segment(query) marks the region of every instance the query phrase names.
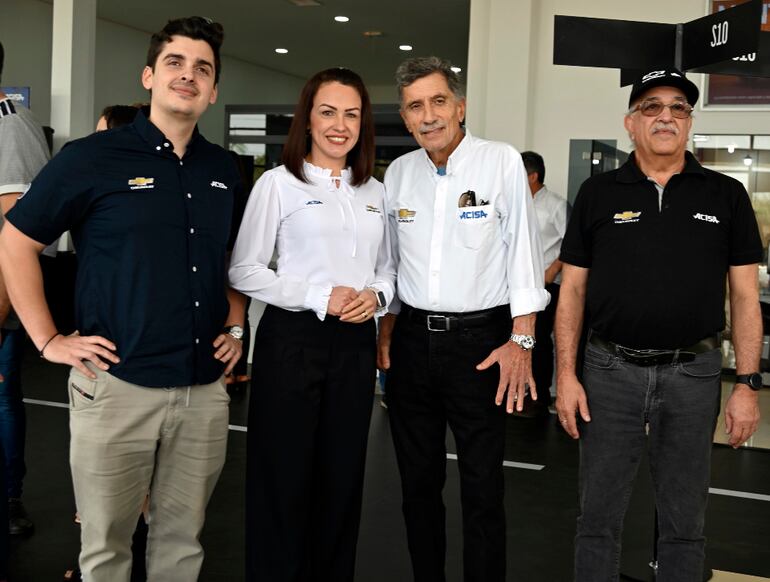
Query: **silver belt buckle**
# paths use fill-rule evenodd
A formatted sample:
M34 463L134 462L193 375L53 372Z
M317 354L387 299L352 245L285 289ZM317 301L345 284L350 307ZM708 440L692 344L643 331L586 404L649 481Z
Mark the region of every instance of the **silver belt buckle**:
M449 330L449 317L441 315L427 315L427 327L429 331L443 332ZM433 322L443 322L443 328L433 327L433 325L438 325L438 323Z

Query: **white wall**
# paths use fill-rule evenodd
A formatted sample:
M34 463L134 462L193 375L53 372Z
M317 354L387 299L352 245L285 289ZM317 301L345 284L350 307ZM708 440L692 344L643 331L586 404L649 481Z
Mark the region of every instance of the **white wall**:
M6 60L2 83L11 86L31 86L31 108L44 126L50 123L52 5L38 0L2 0L2 17L0 21L0 40L5 46ZM96 33L96 56L94 125L99 113L106 105L147 101L149 97L140 82L140 75L144 66L150 34L103 20L97 20ZM305 80L269 70L224 55L222 56L222 71L218 102L204 114L199 125L201 131L210 141L222 144L224 136L224 104L277 104L294 103Z
M533 149L545 157L548 187L558 192L567 193L569 139L615 139L621 149L630 150L630 143L621 125L631 88L620 88L618 70L553 65L553 19L555 14L605 18L675 23L688 21L706 15L706 1L699 0L627 2L614 0L593 0L579 3L572 0L471 0L471 39L469 59L469 127L473 133L510 142L520 150ZM708 133L770 133L770 112L732 112L695 109L694 131ZM480 33L491 36L492 56L481 62L476 56L481 49L473 45L475 26L481 27ZM529 56L522 49L519 28L531 22ZM479 94L487 100L494 100L483 113L477 111L478 104L473 101ZM508 30L494 14L505 14L509 24ZM485 11L493 15L493 24L485 23L482 18ZM527 112L526 120L521 121L518 115L523 106ZM691 79L700 85L703 75L692 75ZM476 25L473 21L474 13L481 13ZM518 7L522 18L513 18ZM522 85L529 87L527 92L522 91ZM484 76L494 79L488 83Z
M5 64L2 79L2 86L30 86L31 108L40 122L48 126L50 119L52 20L52 6L36 0L0 0L2 8L0 15L0 38L5 48Z

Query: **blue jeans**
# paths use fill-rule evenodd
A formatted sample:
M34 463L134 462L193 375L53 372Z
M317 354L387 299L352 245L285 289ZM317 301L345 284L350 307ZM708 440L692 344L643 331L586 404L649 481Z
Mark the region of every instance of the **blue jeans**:
M705 540L703 532L709 480L712 443L720 401L721 352L717 349L698 355L690 362L645 367L630 363L589 343L585 353L583 382L592 419L589 423L581 422L579 487L581 515L578 519L575 547L575 578L577 582L616 582L619 578L622 523L646 441L659 521L658 564L657 582L702 582Z
M26 419L20 376L21 361L23 353L25 331L21 328L14 330L2 330L2 344L0 348L0 373L5 378L0 384L0 441L4 454L8 497L20 497L22 493L22 482L26 472L24 459Z

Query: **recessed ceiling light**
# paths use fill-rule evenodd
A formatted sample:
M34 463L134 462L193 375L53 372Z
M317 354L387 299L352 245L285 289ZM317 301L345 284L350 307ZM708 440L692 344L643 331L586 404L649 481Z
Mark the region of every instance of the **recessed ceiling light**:
M410 45L406 44L403 44L398 46L398 48L403 51L410 51L414 48Z
M462 68L454 66L450 67L450 68L453 72L457 74L461 72L462 70Z
M345 16L335 16L334 19L335 21L343 23L349 21L349 17Z
M288 49L284 48L277 48L276 47L275 52L279 54L284 54L288 53Z

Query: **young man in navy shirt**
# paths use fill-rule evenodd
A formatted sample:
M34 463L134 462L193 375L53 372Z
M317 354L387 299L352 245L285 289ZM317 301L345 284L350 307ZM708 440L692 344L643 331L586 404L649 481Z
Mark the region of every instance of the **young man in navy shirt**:
M223 380L240 357L244 299L226 286L226 256L237 171L226 151L206 141L197 131L197 120L217 96L223 27L204 18L192 17L171 21L152 38L142 82L152 95L149 118L140 112L133 124L75 141L48 164L7 217L8 222L0 235L0 259L11 299L42 358L72 366L69 382L71 445L70 458L77 506L82 522L80 565L85 581L129 581L131 565L131 537L146 494L150 492L147 579L186 582L197 578L204 554L199 542L206 505L225 461L229 400ZM57 332L45 302L37 254L65 230L71 231L79 259L76 299L77 333L65 337Z

